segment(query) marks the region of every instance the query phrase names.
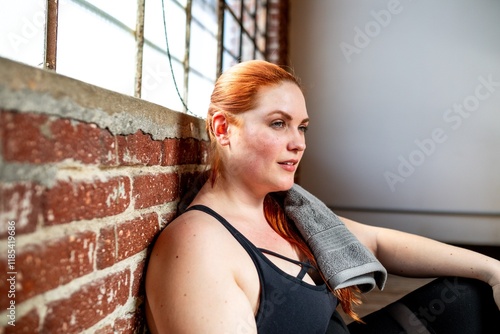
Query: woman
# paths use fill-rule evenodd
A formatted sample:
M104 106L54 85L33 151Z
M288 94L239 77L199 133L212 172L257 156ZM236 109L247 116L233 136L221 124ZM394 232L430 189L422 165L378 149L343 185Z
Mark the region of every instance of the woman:
M192 201L189 208L164 229L155 243L149 260L146 282L146 314L151 333L349 333L335 310L339 301L345 311L356 319L351 305L357 301L355 286L330 291L322 273L315 269L316 259L295 226L285 216L282 203L270 194L292 189L296 170L306 147L305 136L309 121L304 98L296 78L278 66L262 61L248 61L230 68L218 79L213 92L207 118L207 126L212 146L212 160L209 178ZM500 262L483 255L410 234L366 225L341 218L346 227L391 273L417 277L460 276L475 280L454 282L457 292L454 296L443 294L449 300L461 300L460 291L472 291L481 298L477 303L490 302L489 311L498 312L491 294L491 287L500 306ZM396 306L372 316L365 325L359 322L349 327L351 332L371 330L384 333L401 332L406 325L392 319L405 317L412 327L415 319L403 316L407 310ZM438 320L419 317L418 326L439 324ZM419 296L428 294L432 289L419 291ZM404 305L411 305L416 298L411 297ZM489 284L487 296L482 291L485 285Z

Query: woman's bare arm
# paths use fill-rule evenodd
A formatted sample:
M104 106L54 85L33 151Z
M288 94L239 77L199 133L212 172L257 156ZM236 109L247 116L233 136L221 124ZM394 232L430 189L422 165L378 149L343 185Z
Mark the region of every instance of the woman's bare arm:
M245 293L238 285L231 259L228 260L227 235L220 224L216 225L204 222L200 224L194 222L180 221L168 227L160 236L153 249L148 266L146 285L147 302L153 319L148 319L148 323L153 321L158 333L215 333L213 334L242 332L249 333L257 333L253 310Z
M420 236L395 230L366 225L348 219L342 218L349 230L366 246L370 249L390 273L409 277L423 277L456 276L478 279L487 283L492 287L497 304L500 309L500 261L482 254L466 249L446 244L435 240Z

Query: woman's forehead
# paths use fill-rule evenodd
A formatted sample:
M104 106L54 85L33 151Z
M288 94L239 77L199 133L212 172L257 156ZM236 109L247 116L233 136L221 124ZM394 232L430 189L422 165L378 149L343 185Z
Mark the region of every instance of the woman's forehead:
M259 91L256 97L256 109L265 112L269 112L277 110L281 111L296 117L307 117L307 112L305 104L305 100L301 90L295 83L287 82L281 83L283 84L262 87Z

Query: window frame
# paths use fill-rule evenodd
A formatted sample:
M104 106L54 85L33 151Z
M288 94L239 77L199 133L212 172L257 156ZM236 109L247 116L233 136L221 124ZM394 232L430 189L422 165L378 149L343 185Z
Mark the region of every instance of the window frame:
M267 59L269 39L268 31L270 15L270 4L273 0L212 0L217 2L217 32L215 37L217 41L216 70L215 80L223 72L226 55L231 55L233 63L244 60L244 40L249 39L252 47L250 58L254 59L258 57L262 59ZM90 10L95 14L105 18L112 24L133 34L136 42L136 69L133 96L141 99L143 83L143 53L145 44L164 54L168 53L165 49L145 39L144 35L145 15L145 0L137 0L136 30L131 29L112 16L84 0L70 0ZM183 112L189 112L187 107L189 99L189 78L190 72L211 81L212 80L190 66L191 25L196 24L205 29L205 25L192 15L193 0L185 0L185 6L177 0L161 0L170 2L182 7L186 11L185 50L183 59L171 56L170 61L178 62L183 68L183 82L182 87L177 87L184 107ZM57 72L58 14L59 1L49 1L47 3L46 23L45 50L43 68ZM225 15L230 15L239 27L238 47L235 55L229 45L225 44L224 35L224 30L226 26ZM262 11L265 15L265 23L263 31L260 23ZM252 33L247 27L250 22ZM264 40L264 47L258 45ZM238 13L234 12L235 7L239 9Z

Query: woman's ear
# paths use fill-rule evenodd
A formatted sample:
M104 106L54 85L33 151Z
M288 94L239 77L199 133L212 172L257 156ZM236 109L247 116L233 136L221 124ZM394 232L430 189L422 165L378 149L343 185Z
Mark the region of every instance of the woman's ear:
M223 146L228 145L229 143L229 123L225 115L221 112L217 112L213 115L212 120L212 125L213 133L218 142Z

